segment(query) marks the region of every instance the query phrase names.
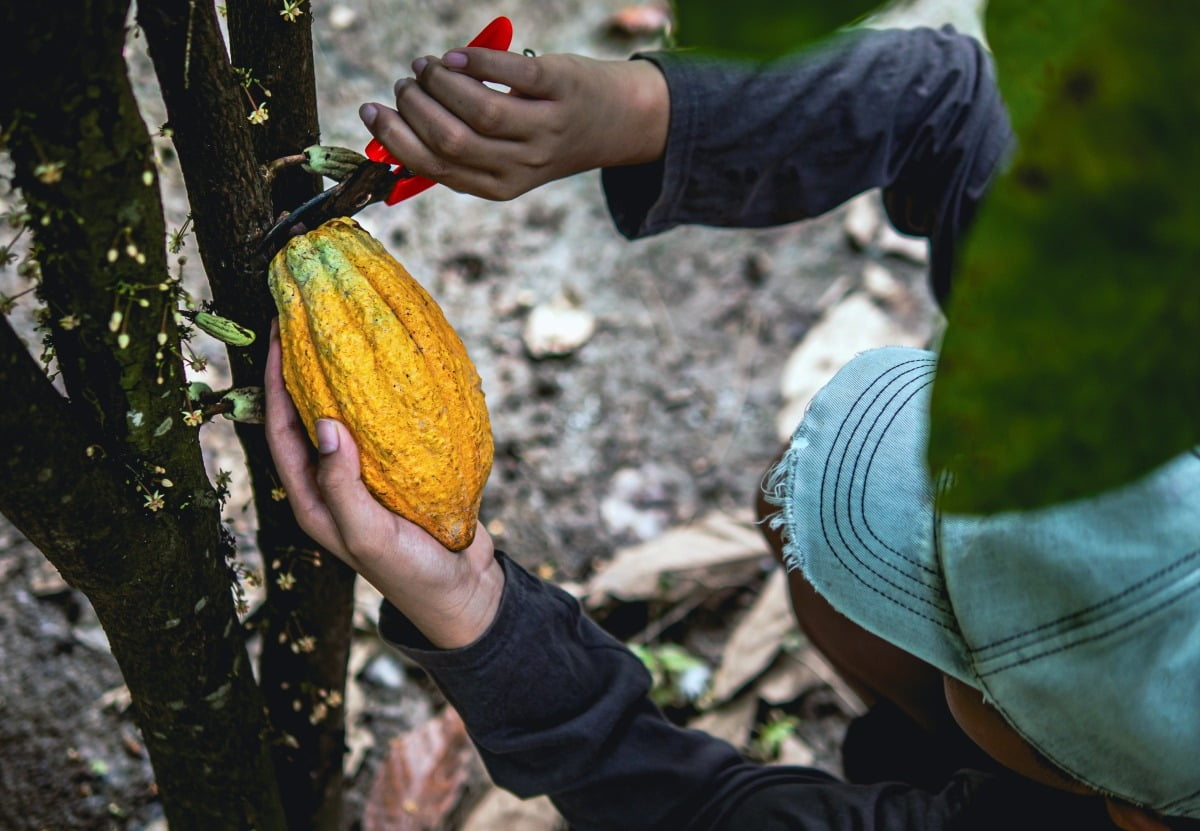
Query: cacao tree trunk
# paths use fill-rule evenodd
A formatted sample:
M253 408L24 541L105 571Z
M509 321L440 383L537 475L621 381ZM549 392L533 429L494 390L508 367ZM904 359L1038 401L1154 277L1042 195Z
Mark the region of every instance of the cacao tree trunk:
M259 619L264 630L259 687L254 680L233 596L232 541L222 525L218 495L205 474L190 402L176 319L177 285L169 279L163 216L151 143L129 83L122 51L130 21L128 0L66 0L48 16L31 3L5 4L0 20L11 57L0 72L0 126L29 210L49 342L56 353L61 392L5 319L0 320L0 424L6 443L0 457L0 509L94 605L127 683L171 829L339 829L345 727L341 707L351 630L353 573L334 558L322 555L298 529L278 486L260 425L237 425L251 476L270 591ZM291 23L279 15L281 4L232 0L228 4L232 65L212 0L164 0L138 4L137 23L147 39L184 177L214 306L261 335L249 348L228 350L235 387L260 385L269 325L274 314L255 244L275 215L315 193L320 182L296 169L269 180L263 162L297 152L317 138L309 9ZM266 123L249 121L254 82L271 91ZM296 580L286 592L274 578L282 573Z

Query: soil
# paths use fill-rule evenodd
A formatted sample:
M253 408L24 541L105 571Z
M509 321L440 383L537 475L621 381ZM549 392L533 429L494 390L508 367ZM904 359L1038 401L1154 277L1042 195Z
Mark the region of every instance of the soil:
M781 408L780 375L784 361L819 315L827 292L852 289L881 252L848 244L841 211L807 222L765 231L685 228L631 244L614 232L596 173L553 183L509 203L491 203L438 188L391 209L375 206L358 217L431 290L466 343L483 377L498 450L482 513L499 546L521 563L557 580L581 581L619 549L716 510L744 511L753 501L763 473L781 446L774 419ZM162 826L150 767L122 698L121 678L85 597L59 581L46 560L11 527L0 525L0 829L138 829ZM355 113L362 100L388 101L392 82L415 56L457 45L501 12L514 18L515 47L620 58L657 42L612 34L608 22L622 0L522 0L504 3L362 1L313 6L323 143L360 147L368 138ZM364 660L364 711L377 738L350 788L351 824L386 739L429 714L429 690L389 671L386 662ZM522 337L533 307L564 297L595 316L596 330L586 342L564 356L534 358ZM128 56L152 132L163 120L140 38L132 38ZM162 144L168 227L181 225L187 201L168 147ZM216 423L204 429L211 464L236 470L232 431ZM923 293L924 268L888 257L886 267L899 280ZM250 559L253 514L231 499L231 520ZM193 250L188 277L200 292L204 281ZM214 346L210 383L219 384L220 350Z

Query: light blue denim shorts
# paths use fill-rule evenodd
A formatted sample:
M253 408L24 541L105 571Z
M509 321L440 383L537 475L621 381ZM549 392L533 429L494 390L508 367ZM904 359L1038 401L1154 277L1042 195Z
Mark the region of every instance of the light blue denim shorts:
M868 630L981 691L1019 733L1062 770L1099 791L1172 816L1200 817L1200 454L1185 452L1137 481L1098 496L1041 509L982 516L943 515L936 508L936 485L926 466L930 395L936 371L936 354L907 348L884 348L858 355L814 398L786 453L766 483L768 498L780 508L772 520L783 532L788 568L797 568L836 609Z

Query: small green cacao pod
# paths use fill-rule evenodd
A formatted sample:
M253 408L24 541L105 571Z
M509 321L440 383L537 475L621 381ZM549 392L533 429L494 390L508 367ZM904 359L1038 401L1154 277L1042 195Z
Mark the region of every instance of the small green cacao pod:
M255 339L255 332L227 318L206 312L197 312L193 318L193 322L198 328L215 338L229 345L242 347L252 344Z
M324 176L340 182L349 177L367 158L362 154L348 148L334 146L312 145L303 151L307 161L301 165L306 172Z
M221 399L221 403L232 407L223 414L228 419L244 423L260 424L264 422L265 412L265 401L263 388L258 386L248 386L229 390Z

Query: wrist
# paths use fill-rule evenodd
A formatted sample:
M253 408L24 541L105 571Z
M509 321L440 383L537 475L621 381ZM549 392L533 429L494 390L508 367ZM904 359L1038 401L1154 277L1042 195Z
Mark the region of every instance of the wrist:
M433 646L445 650L459 649L471 645L485 634L496 618L504 594L505 578L503 567L495 557L492 546L488 546L476 556L469 550L451 556L464 558L453 588L448 590L434 603L425 598L422 602L389 598Z
M505 577L503 567L492 555L488 561L468 585L469 591L459 615L435 637L427 636L433 644L443 649L456 649L466 647L483 637L496 619L504 593Z
M620 124L616 141L610 142L610 146L621 151L621 155L609 166L639 164L652 162L662 157L665 150L669 124L670 97L665 78L660 70L653 62L646 60L615 61L613 66L620 76L618 105L620 118L611 123Z

